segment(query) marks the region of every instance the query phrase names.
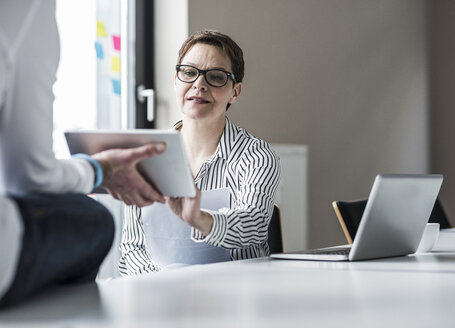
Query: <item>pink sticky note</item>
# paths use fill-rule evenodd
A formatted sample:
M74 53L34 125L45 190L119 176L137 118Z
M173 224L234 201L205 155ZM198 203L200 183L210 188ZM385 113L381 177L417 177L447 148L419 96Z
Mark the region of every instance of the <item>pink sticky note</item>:
M112 37L113 41L114 49L120 51L120 36L114 35Z

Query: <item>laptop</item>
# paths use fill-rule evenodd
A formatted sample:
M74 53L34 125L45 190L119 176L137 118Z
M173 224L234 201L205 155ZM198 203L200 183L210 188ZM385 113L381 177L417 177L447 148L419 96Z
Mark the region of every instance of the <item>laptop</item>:
M355 261L400 256L416 253L417 249L439 192L443 179L442 175L381 175L376 176L356 235L352 245L347 245L323 248L304 251L272 254L271 258L282 259L314 260L329 261Z

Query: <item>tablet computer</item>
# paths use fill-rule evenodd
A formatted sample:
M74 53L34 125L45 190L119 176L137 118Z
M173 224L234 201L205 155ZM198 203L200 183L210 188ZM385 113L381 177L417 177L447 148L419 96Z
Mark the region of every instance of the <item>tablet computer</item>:
M110 131L102 131L98 130L94 131L69 131L65 132L65 137L71 154L84 153L91 155L107 149L120 148L131 148L148 144L152 142L162 142L166 143L166 150L161 154L145 159L138 164L138 169L147 181L165 196L178 197L193 197L197 194L183 145L183 141L180 132L173 130L154 130L136 129L134 130Z

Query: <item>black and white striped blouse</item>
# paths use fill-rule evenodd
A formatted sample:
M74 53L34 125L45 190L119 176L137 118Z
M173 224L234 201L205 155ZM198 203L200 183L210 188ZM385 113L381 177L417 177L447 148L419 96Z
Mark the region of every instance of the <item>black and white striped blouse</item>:
M215 152L201 167L195 179L195 183L201 191L222 188L229 188L231 196L231 208L218 211L208 211L214 219L211 233L207 236L203 236L197 229L192 228L192 239L197 242L205 242L212 245L230 249L231 260L247 259L266 256L270 253L267 241L267 234L269 222L273 212L275 194L280 178L280 161L267 142L253 136L243 129L233 124L226 118L225 128ZM120 248L121 256L119 264L120 273L124 275L131 275L160 270L146 250L144 231L140 208L129 206L124 221ZM181 121L175 127L180 128Z

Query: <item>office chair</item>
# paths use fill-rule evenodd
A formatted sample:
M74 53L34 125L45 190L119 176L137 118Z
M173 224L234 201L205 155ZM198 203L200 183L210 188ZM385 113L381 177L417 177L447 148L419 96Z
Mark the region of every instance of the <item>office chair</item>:
M349 244L352 244L367 202L367 200L360 200L356 201L334 201L332 205L347 240ZM428 222L435 223L440 223L440 229L451 228L451 226L440 202L437 198Z
M281 215L279 207L275 204L271 220L270 221L268 231L268 240L269 248L271 253L279 253L283 252L283 242L281 224Z

